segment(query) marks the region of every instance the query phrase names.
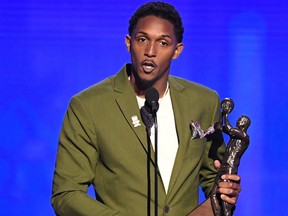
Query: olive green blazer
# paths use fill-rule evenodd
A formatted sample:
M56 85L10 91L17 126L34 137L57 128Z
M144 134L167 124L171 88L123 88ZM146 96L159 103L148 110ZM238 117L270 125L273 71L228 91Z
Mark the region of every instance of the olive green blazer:
M153 149L149 161L146 129L141 117L135 94L127 76L126 69L130 67L129 63L117 74L75 95L71 100L61 130L53 182L52 205L57 215L87 215L148 216L147 209L150 205L151 215L154 215L154 162ZM220 114L219 100L217 93L203 86L178 78L170 76L169 80L171 97L179 142L179 146L175 161L167 194L166 195L160 174L158 176L158 215L180 216L189 214L198 204L199 184L207 196L210 192L216 173L212 162L224 153L225 147L221 134L211 138L191 139L190 120L199 121L204 130L219 120ZM97 192L97 201L86 194L88 186L92 184ZM151 203L147 202L147 196L150 181ZM137 116L140 125L133 123L132 116Z

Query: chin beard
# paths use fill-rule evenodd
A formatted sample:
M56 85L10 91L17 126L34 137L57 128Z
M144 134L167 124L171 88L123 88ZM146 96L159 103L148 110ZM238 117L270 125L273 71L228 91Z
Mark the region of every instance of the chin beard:
M155 81L153 80L146 80L142 79L139 77L135 77L135 82L137 86L138 89L141 90L146 90L154 85Z
M134 74L135 82L135 83L138 89L140 90L144 90L144 91L153 86L155 83L157 79L147 80L141 78L137 72L133 72L136 70L133 71L132 69L133 76Z

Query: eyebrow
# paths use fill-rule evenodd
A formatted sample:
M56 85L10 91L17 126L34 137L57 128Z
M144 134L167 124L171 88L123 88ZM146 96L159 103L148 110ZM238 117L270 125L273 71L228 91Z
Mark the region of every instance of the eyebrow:
M148 36L148 33L141 31L140 31L136 33L136 35L141 34L142 34L146 36ZM164 35L166 34L160 36L163 38L168 38L172 39L173 38L169 35Z

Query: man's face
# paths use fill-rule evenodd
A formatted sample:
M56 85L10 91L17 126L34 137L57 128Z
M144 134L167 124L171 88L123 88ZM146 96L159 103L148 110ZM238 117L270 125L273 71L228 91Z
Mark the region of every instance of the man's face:
M245 127L247 125L248 119L247 118L242 116L242 117L237 120L237 127L241 129Z
M173 24L166 20L159 18L155 16L147 16L140 19L138 23L131 36L126 36L126 45L128 50L131 54L132 68L132 74L135 80L134 86L136 84L137 88L144 90L152 86L159 85L166 83L169 74L171 62L172 59L176 59L181 52L183 48L183 44L177 42L174 32L174 28Z

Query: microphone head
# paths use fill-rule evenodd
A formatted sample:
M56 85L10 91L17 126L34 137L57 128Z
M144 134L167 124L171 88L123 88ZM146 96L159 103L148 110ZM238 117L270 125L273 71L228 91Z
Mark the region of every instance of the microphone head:
M146 101L145 103L147 103L149 107L151 107L156 113L158 110L159 106L158 102L159 98L159 92L153 87L151 87L147 89L145 93L145 97Z

